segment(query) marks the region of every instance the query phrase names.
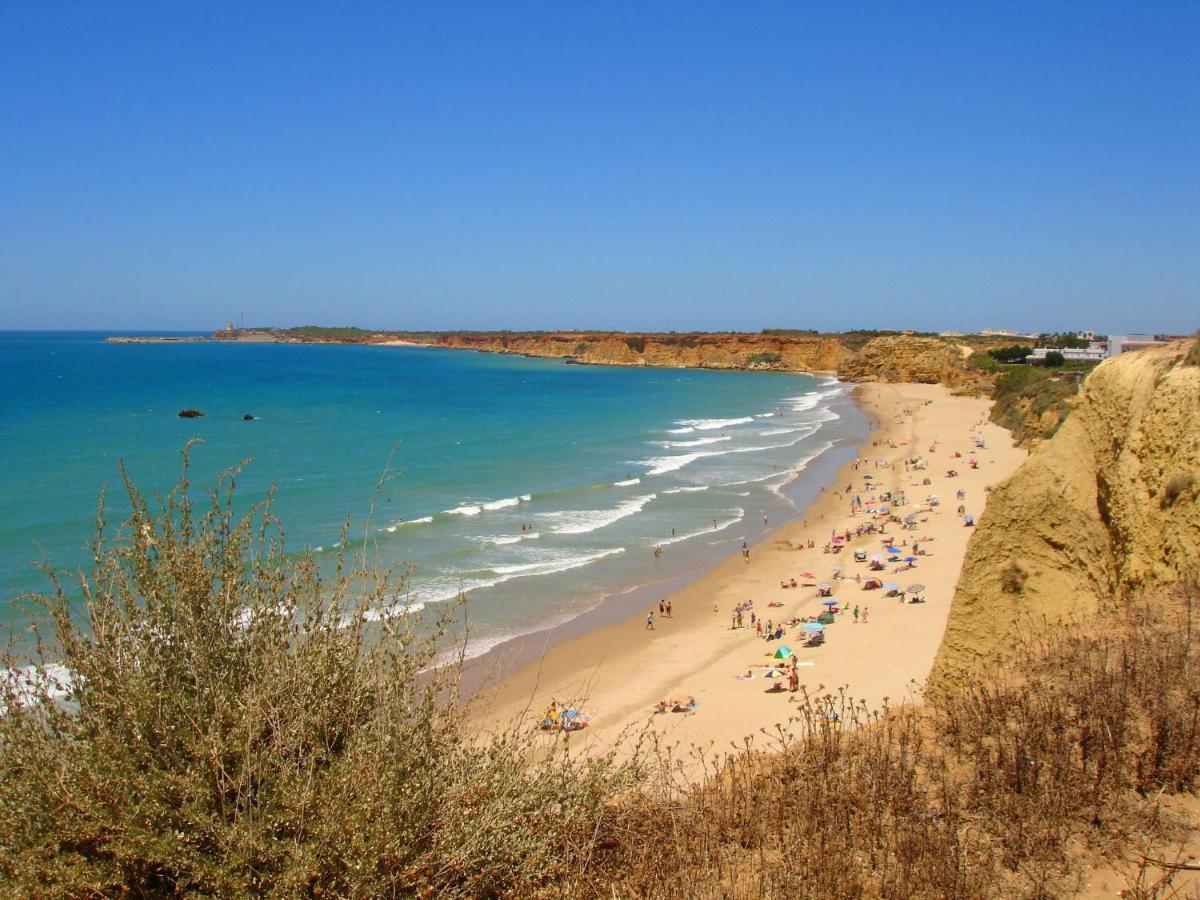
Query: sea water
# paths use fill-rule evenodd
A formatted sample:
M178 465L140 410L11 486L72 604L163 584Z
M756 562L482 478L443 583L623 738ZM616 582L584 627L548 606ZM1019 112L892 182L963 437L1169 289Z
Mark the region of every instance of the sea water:
M180 475L181 449L193 437L191 480L197 491L212 484L222 470L248 459L237 486L243 508L275 489L274 511L284 522L289 552L311 552L329 572L340 549L367 550L374 564L412 567L401 602L429 610L466 592L475 652L512 635L564 621L615 593L697 572L797 513L796 503L819 463L849 456L865 434L865 420L848 397L848 387L827 377L686 369L591 367L551 360L415 347L228 343L109 344L101 333L0 333L0 609L17 634L28 628L30 612L18 596L50 586L37 562L68 571L87 564L102 485L112 535L128 510L119 466L144 493L168 491ZM200 409L203 418L179 418L183 408ZM349 547L337 547L347 521Z

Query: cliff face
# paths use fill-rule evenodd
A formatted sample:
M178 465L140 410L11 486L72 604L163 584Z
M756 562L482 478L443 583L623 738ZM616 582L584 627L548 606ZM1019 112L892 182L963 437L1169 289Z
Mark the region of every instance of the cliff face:
M1102 363L1087 379L1070 416L1052 439L1040 445L1015 475L995 489L969 547L932 679L933 684L959 682L986 662L1011 654L1020 629L1097 612L1143 590L1169 585L1200 570L1200 368L1184 359L1193 342L1182 342L1129 354Z
M850 352L836 337L782 337L742 334L683 334L679 335L578 333L548 334L495 334L455 333L407 336L408 340L434 346L543 357L565 357L581 363L603 365L689 367L720 369L748 369L834 372Z
M844 361L838 372L842 379L859 382L900 382L941 383L956 387L967 380L963 353L955 346L937 338L905 336L886 336L871 339L858 352Z

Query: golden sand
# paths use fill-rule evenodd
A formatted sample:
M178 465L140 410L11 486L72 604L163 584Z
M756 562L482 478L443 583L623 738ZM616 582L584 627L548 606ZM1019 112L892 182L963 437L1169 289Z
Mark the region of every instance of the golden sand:
M1007 431L986 421L990 401L954 396L939 385L871 384L858 387L858 399L877 425L861 449L857 463L848 463L799 520L779 528L753 550L748 563L738 553L670 597L674 616L665 619L654 607L654 630L645 628L646 609L630 620L604 627L554 646L539 659L512 672L472 700L470 714L494 728L518 722L532 730L551 700L569 703L593 716L591 726L571 736L571 750L604 750L650 727L666 740L720 751L789 718L795 697L762 675L780 643L796 652L800 682L810 693L842 688L872 707L916 700L941 642L956 582L972 532L955 511L960 503L976 518L983 512L988 487L1008 477L1025 457ZM852 538L848 549L833 555L822 551L834 531L845 532L871 520L870 509L851 516L850 499L857 494L864 502L885 490L904 491L908 502L894 511L903 516L922 509L916 532L894 525L885 532L898 541L930 538L914 569L895 574L896 562L877 575L904 588L917 582L925 586L925 604L900 603L877 590L863 590L854 575L867 579L867 565L854 562L853 549L883 550L878 533ZM822 601L815 586L781 589L780 582L795 578L798 584L832 582L833 596L849 609L869 610L868 621L856 623L851 612L839 614L821 647L806 649L798 629L790 626L782 642L759 640L746 612L743 629L730 628L735 606L750 599L756 616L777 622L820 613ZM689 713L653 713L658 701L694 697L698 705ZM905 472L905 458L924 458L925 470ZM844 580L832 581L833 566L843 566ZM922 502L933 493L941 503L929 509ZM804 547L811 538L815 549L788 549L784 541ZM984 439L985 449L975 447L975 435ZM749 670L756 678L738 680Z

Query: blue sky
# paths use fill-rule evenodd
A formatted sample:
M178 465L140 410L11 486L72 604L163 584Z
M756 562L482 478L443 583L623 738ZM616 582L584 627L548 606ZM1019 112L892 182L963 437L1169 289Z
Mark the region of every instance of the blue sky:
M1102 331L1191 331L1200 318L1200 3L658 3L420 4L0 3L0 328L209 329L243 313L247 324L345 324L399 328L759 329L763 327L1092 328Z

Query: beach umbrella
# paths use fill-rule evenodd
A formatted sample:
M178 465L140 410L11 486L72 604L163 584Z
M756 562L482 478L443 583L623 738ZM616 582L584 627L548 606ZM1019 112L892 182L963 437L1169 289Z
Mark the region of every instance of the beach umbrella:
M910 524L917 519L919 514L914 512L909 514L905 518L905 522Z
M882 562L885 558L883 553L874 553L869 556L872 561Z
M867 474L863 476L865 480L874 480L874 476L870 474Z
M824 632L825 626L817 622L809 622L802 625L802 630L807 632L814 633Z
M800 572L800 577L804 578L808 578L810 579L815 577L814 573L808 572Z
M822 583L817 586L821 590L828 590L833 586L829 583Z
M832 608L837 606L838 601L834 599L830 599L823 602L823 606L827 607Z
M895 553L897 554L901 552L900 548L892 546L888 546L884 549L889 553Z
M913 584L908 587L907 590L908 593L917 594L923 593L926 589L923 584Z
M918 560L915 556L904 557L904 561L908 563L912 563Z
M882 586L885 591L899 591L899 587L895 583L889 582L885 582Z
M789 658L792 654L791 649L785 645L781 645L776 651L774 655L774 659L783 660Z
M881 506L878 511L882 513L889 513L890 511L890 507L886 506Z

